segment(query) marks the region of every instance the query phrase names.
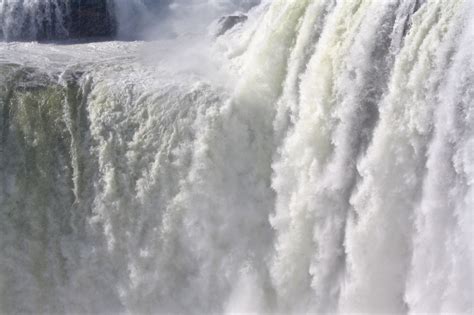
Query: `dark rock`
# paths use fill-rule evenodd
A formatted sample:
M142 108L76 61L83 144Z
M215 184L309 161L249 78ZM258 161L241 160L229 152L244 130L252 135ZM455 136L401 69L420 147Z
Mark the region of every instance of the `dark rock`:
M244 22L248 19L246 15L242 14L238 14L240 15L232 15L221 17L218 22L218 28L216 34L216 36L220 36L224 34L231 29L236 25Z
M115 18L112 13L113 11L112 4L105 0L87 0L77 1L72 1L72 2L68 28L69 38L100 37L110 37L115 36L116 28Z

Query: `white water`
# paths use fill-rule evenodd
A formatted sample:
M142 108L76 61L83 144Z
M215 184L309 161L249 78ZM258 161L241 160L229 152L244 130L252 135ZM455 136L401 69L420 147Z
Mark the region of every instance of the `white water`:
M117 38L129 40L142 39L172 38L185 34L201 34L206 31L206 27L218 16L228 13L247 11L262 0L97 0L80 2L82 0L0 0L0 39L8 41L17 40L51 40L66 39L71 37L69 30L74 8L83 7L79 18L84 20L90 12L89 6L95 3L98 7L105 6L107 13L111 18L112 28ZM114 33L109 35L104 37L113 37Z
M180 37L147 43L112 42L76 45L0 44L0 99L1 117L0 185L0 313L146 313L206 314L211 313L392 313L403 314L434 313L473 314L474 283L474 5L468 0L390 0L384 1L274 0L254 9L245 25L238 25L207 48L210 38L188 34L202 32L213 17L247 6L243 1L192 3L180 13L193 12L205 21L192 32L194 20L172 13L166 22Z
M24 1L12 0L0 0L0 34L4 39L17 38L24 34L29 39L33 39L37 37L40 29L44 27L46 33L53 34L62 37L67 35L67 30L65 26L65 17L70 10L70 4L68 1L54 0L48 1L28 0Z

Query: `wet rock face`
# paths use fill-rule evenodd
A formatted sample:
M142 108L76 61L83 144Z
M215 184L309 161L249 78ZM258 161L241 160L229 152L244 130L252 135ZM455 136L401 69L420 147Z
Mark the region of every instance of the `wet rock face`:
M244 22L247 20L247 16L243 14L240 14L236 15L232 15L221 17L218 22L218 26L216 34L216 36L220 36L227 32L227 31L231 29L236 25Z
M100 37L110 37L115 36L116 30L115 20L113 14L112 15L113 10L107 0L87 0L77 1L77 0L72 3L70 16L69 33L69 38Z

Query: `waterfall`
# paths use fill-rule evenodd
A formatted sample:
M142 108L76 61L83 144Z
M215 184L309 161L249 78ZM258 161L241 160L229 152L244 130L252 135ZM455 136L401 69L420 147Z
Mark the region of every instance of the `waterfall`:
M52 40L89 37L109 37L115 33L115 23L114 2L111 0L88 1L84 0L0 0L0 38L7 41L22 40L26 41L37 40Z
M56 37L65 37L68 33L65 23L65 18L70 9L69 2L58 1L54 0L50 1L18 1L2 0L0 3L0 22L1 30L0 35L7 40L22 38L30 39Z
M212 48L184 55L183 50L199 50L201 46L187 46L170 38L150 44L114 42L71 45L0 43L0 314L170 314L249 313L261 314L432 313L472 314L474 308L474 2L467 0L367 0L179 1L157 2L158 11L147 10L148 1L114 1L119 33L130 36L159 16L168 22L156 26L182 30L193 44L202 38L186 33L209 26L193 24L201 18L207 22L223 13L245 12L247 18L213 40ZM71 11L70 1L0 0L0 27L5 38L38 38L40 33L67 37L71 29L66 13ZM130 16L143 16L137 25ZM207 60L200 55L212 52Z
M219 1L211 0L69 0L0 0L0 40L7 41L37 41L103 39L133 40L142 39L155 39L159 37L174 37L184 32L203 32L202 26L208 26L209 22L219 14L235 11L247 11L261 0L232 1L228 0Z

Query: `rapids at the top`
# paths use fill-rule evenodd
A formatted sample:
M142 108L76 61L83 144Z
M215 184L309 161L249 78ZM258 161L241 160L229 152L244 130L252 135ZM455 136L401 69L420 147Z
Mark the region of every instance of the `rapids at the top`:
M0 0L0 27L4 41L0 41L0 314L474 314L474 1L468 0L118 0L105 2L88 0Z

